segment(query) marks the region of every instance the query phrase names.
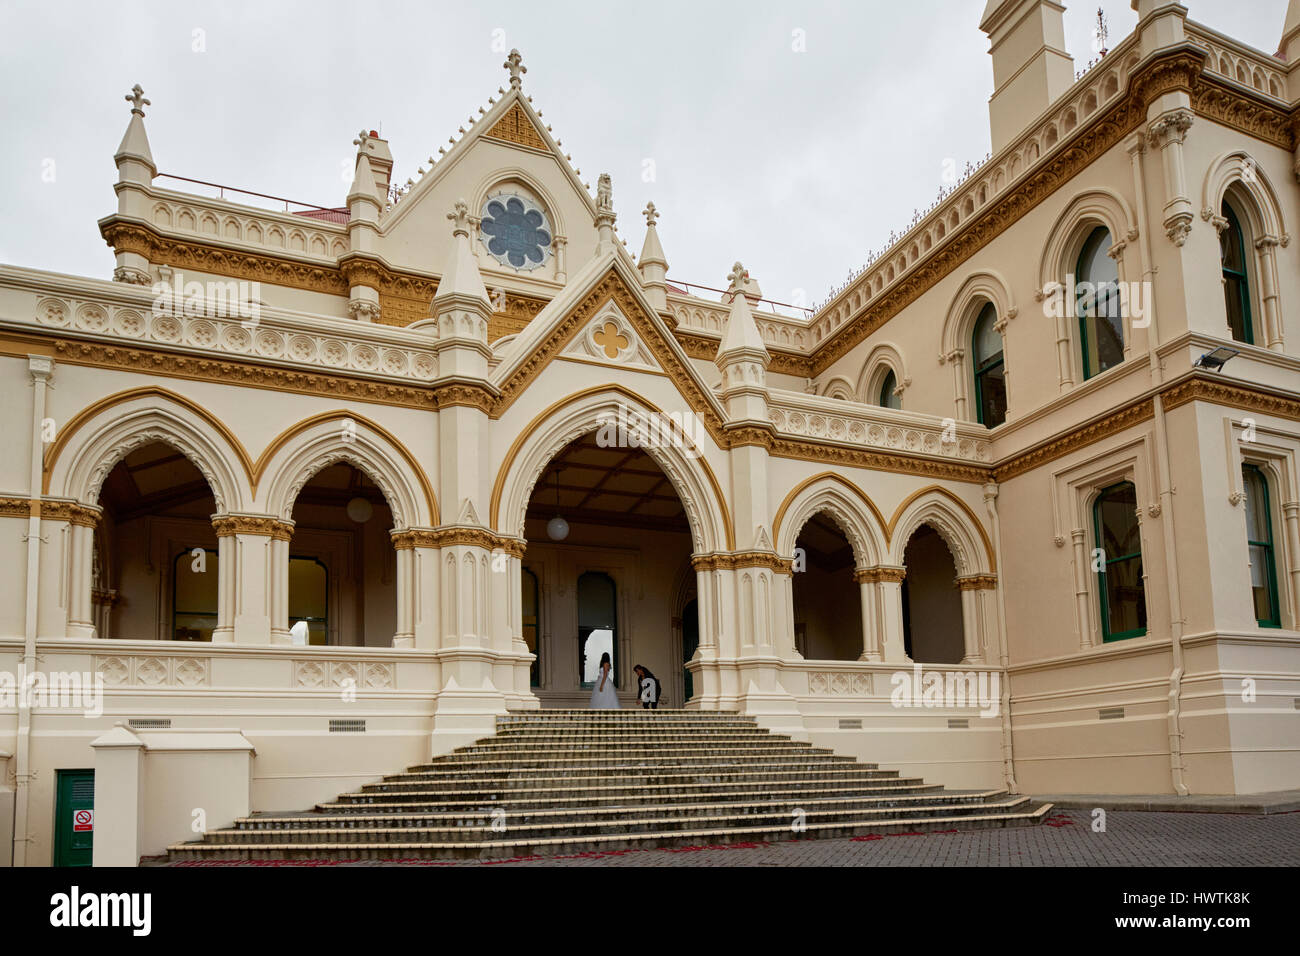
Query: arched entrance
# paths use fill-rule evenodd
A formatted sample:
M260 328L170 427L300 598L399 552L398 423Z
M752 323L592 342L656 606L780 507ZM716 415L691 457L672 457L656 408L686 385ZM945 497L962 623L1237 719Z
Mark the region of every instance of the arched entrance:
M690 520L671 480L645 449L605 444L598 430L571 440L546 464L528 499L524 528L527 545L523 559L523 609L533 601L532 582L538 583L534 616L540 624L535 637L537 684L533 691L547 707L586 707L602 653L611 654L615 686L624 707L635 706L636 689L631 667L642 664L659 678L668 707L682 707L677 673L682 670L684 648L675 638L676 586L693 552ZM692 640L698 641L698 624Z
M792 583L795 647L805 659L850 661L859 659L863 649L860 591L854 579L855 557L853 548L844 532L829 514L819 511L805 523L797 537Z
M910 658L919 663L960 663L966 655L962 601L956 578L958 574L954 558L942 536L928 524L922 524L911 536L904 551L906 575L902 586L904 650Z

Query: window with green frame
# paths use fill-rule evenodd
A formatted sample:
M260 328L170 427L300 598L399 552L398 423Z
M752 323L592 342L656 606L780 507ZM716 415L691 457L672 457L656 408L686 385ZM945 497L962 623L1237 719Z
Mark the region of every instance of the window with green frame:
M1110 231L1103 226L1093 230L1085 240L1076 265L1075 280L1076 313L1079 323L1083 379L1088 379L1122 362L1124 358L1123 313L1117 262L1109 256L1112 243Z
M987 427L993 428L1006 421L1007 399L1003 345L1001 333L996 329L997 315L995 306L991 303L985 303L974 325L972 336L972 349L975 383L975 403L978 421Z
M897 378L893 370L888 370L881 382L878 397L878 406L888 408L901 409L901 397L896 393L897 385Z
M1101 621L1103 640L1107 642L1146 635L1147 626L1140 531L1135 485L1126 481L1102 489L1095 500L1093 508L1095 543L1100 552L1096 559Z
M1220 234L1221 264L1228 323L1233 339L1253 345L1253 334L1245 235L1242 229L1240 219L1230 204L1225 200L1221 208L1222 216L1228 222Z
M1281 627L1279 596L1278 592L1268 482L1263 470L1256 465L1244 464L1242 468L1250 580L1255 618L1260 627Z

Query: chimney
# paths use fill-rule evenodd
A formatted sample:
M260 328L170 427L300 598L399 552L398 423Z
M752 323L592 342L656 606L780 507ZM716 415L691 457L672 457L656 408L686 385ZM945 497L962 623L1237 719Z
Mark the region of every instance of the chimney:
M992 148L996 155L1074 83L1073 59L1065 50L1063 16L1064 6L1051 0L989 0L979 28L990 37L994 79L994 92L989 102Z

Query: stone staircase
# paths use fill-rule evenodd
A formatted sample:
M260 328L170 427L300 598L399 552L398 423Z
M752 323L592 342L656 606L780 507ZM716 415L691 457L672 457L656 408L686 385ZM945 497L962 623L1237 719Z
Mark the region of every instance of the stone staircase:
M657 847L703 845L1038 824L1052 807L999 790L952 791L758 728L753 718L732 713L673 710L542 710L499 717L496 735L386 778L303 813L257 813L197 841L169 846L169 861L300 859L493 859Z

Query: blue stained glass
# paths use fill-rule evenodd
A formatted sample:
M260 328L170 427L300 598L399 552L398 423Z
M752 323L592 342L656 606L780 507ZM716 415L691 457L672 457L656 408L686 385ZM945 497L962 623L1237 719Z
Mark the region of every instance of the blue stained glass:
M499 259L503 259L516 268L524 268L527 262L537 266L544 260L546 248L551 244L551 236L545 228L542 214L534 209L526 209L522 201L516 197L509 197L503 203L499 198L489 202L481 224L482 233L490 238L487 244L491 253Z

